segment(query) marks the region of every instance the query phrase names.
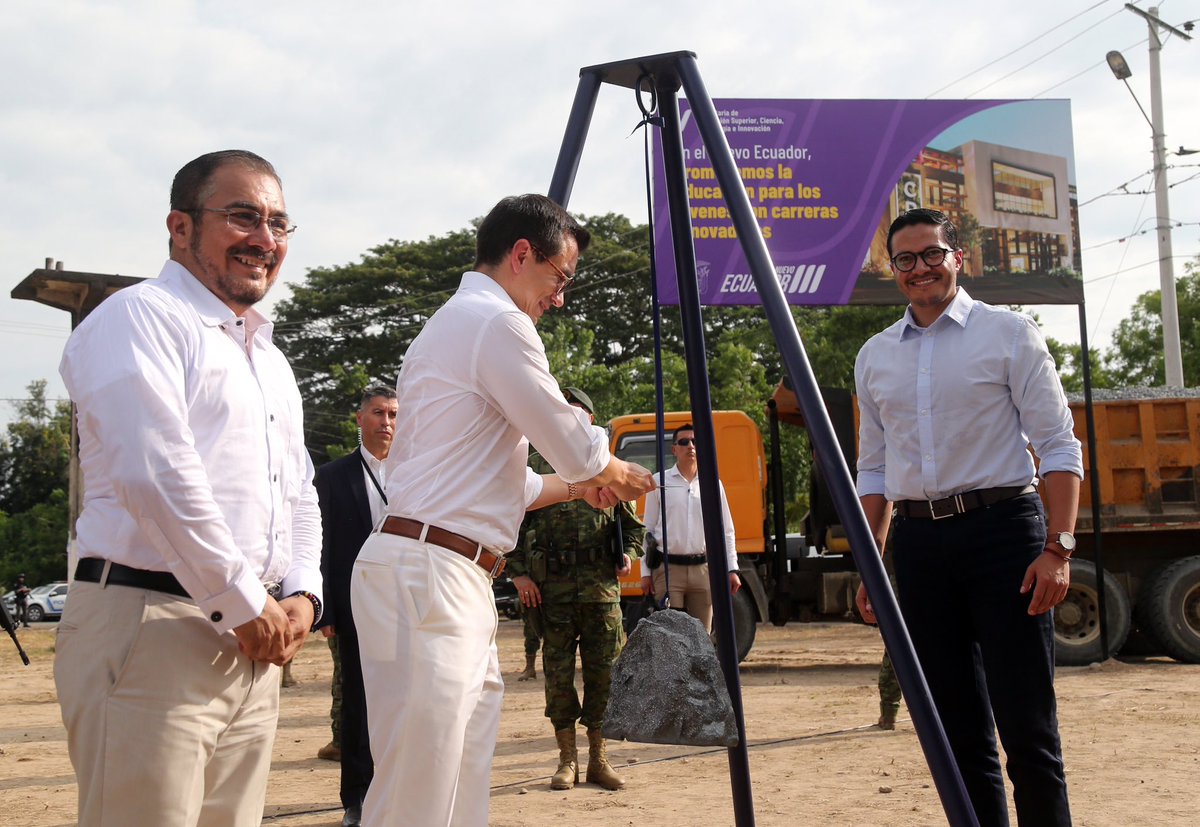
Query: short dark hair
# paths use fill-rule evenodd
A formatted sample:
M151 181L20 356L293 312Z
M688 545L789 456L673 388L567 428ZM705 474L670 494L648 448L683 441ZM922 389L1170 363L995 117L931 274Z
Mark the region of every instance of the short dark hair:
M677 442L679 434L684 431L695 431L694 426L689 422L675 429L672 435L672 441L673 443Z
M908 227L922 224L934 226L939 228L942 240L953 250L959 250L958 235L958 230L949 217L941 211L925 208L915 208L907 211L899 215L890 226L887 238L887 246L888 254L892 255L892 239L897 232Z
M548 197L534 193L503 198L481 222L477 231L477 249L475 267L499 264L520 238L526 239L548 257L561 253L564 238L569 235L574 238L582 255L590 243L590 233L560 206Z
M365 389L361 397L359 406L360 410L366 407L368 403L374 398L381 397L388 400L392 400L397 398L397 393L393 387L383 384L374 384Z
M170 209L186 212L196 210L207 196L206 190L211 186L214 174L225 165L237 163L271 176L282 186L281 179L271 163L255 153L245 150L224 150L205 154L185 164L175 175L170 192Z

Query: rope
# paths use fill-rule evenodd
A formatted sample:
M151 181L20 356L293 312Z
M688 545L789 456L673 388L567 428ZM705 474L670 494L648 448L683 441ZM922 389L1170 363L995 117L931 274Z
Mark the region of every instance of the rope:
M644 163L648 224L650 275L654 348L656 435L656 454L659 482L659 522L662 538L661 549L664 578L663 594L655 602L658 610L669 608L669 579L668 542L665 499L664 410L664 397L662 359L661 313L657 281L655 230L651 181L651 126L662 128L664 124L662 116L658 114L657 94L653 76L645 71L639 77L634 88L637 105L643 116L630 134L644 127ZM643 83L649 81L649 106L643 100Z

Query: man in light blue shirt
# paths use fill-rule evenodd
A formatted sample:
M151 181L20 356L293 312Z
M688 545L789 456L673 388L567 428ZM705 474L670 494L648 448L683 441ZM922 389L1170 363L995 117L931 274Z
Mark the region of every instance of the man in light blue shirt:
M899 216L889 228L888 245L893 275L909 306L902 319L868 341L858 355L855 371L860 420L857 490L880 549L893 522L894 563L902 613L981 826L1009 824L995 730L1004 745L1020 825L1070 825L1070 816L1056 716L1052 608L1066 596L1082 467L1081 451L1055 366L1035 322L1029 317L972 300L956 282L963 258L954 224L940 211L916 208ZM865 620L876 622L866 591L860 587L857 602ZM1036 471L1029 444L1041 461ZM1036 495L1039 475L1045 503Z

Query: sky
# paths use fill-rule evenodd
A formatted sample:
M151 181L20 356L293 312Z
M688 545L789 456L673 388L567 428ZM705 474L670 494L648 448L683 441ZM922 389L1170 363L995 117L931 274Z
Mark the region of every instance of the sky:
M299 227L266 310L311 268L348 264L389 239L417 240L465 227L506 194L547 190L582 66L689 49L713 98L1063 98L1071 100L1089 343L1103 349L1139 294L1159 287L1150 126L1103 59L1112 48L1122 51L1133 72L1128 84L1148 114L1151 108L1147 23L1118 1L967 0L910 11L902 4L852 0L836 3L607 0L603 3L485 2L277 2L6 0L0 32L0 424L10 421L31 380L46 379L52 399L66 396L56 368L70 328L67 312L9 298L12 288L50 257L77 271L155 276L165 260L169 181L184 162L213 149L248 148L273 161L283 179L289 212ZM576 213L646 216L640 135L628 137L639 117L632 91L602 87L569 207ZM1200 44L1169 36L1160 55L1166 147L1200 149ZM1200 252L1200 156L1167 155L1176 275ZM1078 309L1035 306L1049 336L1079 342ZM1200 0L1162 0L1158 14L1172 26L1200 18Z

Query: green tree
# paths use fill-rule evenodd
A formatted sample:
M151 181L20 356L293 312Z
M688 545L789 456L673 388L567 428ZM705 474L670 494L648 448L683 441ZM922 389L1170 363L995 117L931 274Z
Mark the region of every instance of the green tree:
M18 573L25 572L31 585L65 578L68 515L67 498L69 471L71 412L69 401L51 403L46 396L46 381L38 380L27 386L28 398L16 404L18 419L8 425L6 435L0 439L0 583L10 583Z
M1083 393L1083 383L1082 348L1077 344L1062 343L1051 337L1047 337L1046 341L1049 350L1055 361L1065 391L1069 393ZM1089 348L1091 384L1093 388L1109 388L1118 387L1122 382L1120 376L1114 372L1109 364L1109 357L1094 348Z
M15 404L19 419L7 425L7 433L0 441L0 510L13 514L25 511L47 500L55 489L67 490L70 453L71 413L70 402L62 401L52 404L46 397L46 380L36 380L27 386L28 398Z
M393 381L407 348L427 318L447 299L474 258L473 227L414 242L390 241L371 250L357 263L313 270L277 309L276 339L292 361L304 398L308 442L316 455L336 456L354 443L349 417L366 377ZM620 414L653 411L655 396L654 345L647 228L617 214L579 218L593 236L562 309L546 314L539 327L553 375L563 384L584 387L596 404L598 422ZM709 307L704 309L705 342L713 407L747 411L766 432L765 403L783 372L777 346L760 307ZM864 340L897 318L896 308L796 308L793 314L819 383L851 388L854 357ZM690 400L678 307L662 308L663 385L667 410L689 410ZM787 497L801 508L806 500L809 453L804 435L793 428L783 428Z
M1123 385L1162 386L1165 382L1165 373L1161 319L1161 290L1145 292L1137 299L1129 317L1121 321L1113 337L1113 344L1106 352L1106 359L1114 374L1121 377ZM1200 307L1200 256L1185 265L1186 274L1176 281L1176 290L1184 384L1193 387L1200 383Z

